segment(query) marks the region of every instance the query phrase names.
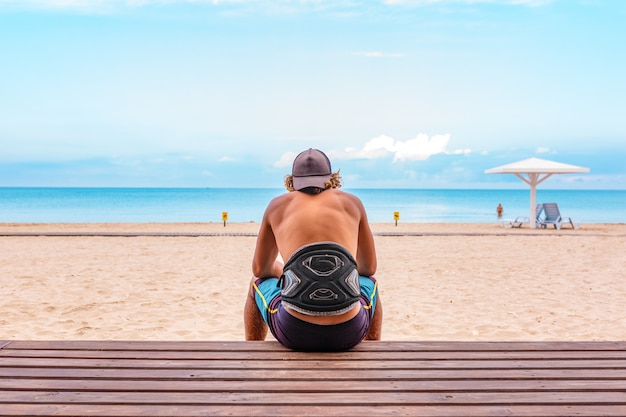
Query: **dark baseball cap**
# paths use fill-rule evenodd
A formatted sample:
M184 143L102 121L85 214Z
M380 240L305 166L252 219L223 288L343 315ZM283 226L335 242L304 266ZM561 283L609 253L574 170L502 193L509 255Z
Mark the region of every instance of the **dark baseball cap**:
M294 160L292 171L293 184L294 190L301 190L308 187L326 188L326 182L330 180L331 172L331 163L327 156L320 150L311 148L300 153Z

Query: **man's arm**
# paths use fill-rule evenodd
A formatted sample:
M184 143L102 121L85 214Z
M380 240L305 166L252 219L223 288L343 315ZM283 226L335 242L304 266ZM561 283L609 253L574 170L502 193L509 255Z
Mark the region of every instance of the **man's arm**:
M360 275L367 276L373 276L377 269L377 263L375 245L373 235L368 221L366 212L362 204L359 199L358 203L360 215L358 238L357 259L358 271Z
M267 210L263 218L257 239L256 244L255 252L253 257L252 268L253 275L258 278L279 277L282 275L283 271L282 263L277 261L278 253L278 249L273 231L268 220Z

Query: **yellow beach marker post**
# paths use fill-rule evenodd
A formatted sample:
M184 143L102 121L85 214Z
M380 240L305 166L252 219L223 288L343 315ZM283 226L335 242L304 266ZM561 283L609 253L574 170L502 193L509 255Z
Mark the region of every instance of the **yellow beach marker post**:
M400 218L400 212L396 211L395 210L394 215L395 226L397 226L398 222L398 221Z
M228 212L222 212L222 220L224 223L224 228L226 225L226 223L228 219Z

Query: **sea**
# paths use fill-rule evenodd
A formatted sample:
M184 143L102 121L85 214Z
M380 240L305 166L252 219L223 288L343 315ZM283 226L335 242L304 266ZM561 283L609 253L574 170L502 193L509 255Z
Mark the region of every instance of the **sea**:
M0 223L79 223L124 222L144 223L157 222L223 222L225 212L228 222L260 222L265 208L271 199L284 193L285 189L271 188L64 188L0 187ZM362 200L368 214L369 221L374 223L395 222L395 213L399 222L448 223L487 223L497 221L496 206L501 203L504 209L503 218L513 219L518 216L528 216L530 209L530 191L526 189L503 190L457 189L341 189L354 194ZM563 215L582 223L624 223L626 219L626 190L547 190L537 189L536 203L557 202Z

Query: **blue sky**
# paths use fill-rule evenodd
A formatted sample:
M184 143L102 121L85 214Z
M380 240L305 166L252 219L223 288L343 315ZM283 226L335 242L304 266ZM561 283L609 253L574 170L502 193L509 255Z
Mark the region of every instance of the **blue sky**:
M524 184L512 175L485 175L483 170L534 156L591 168L588 174L555 176L543 184L545 188L626 189L626 2L583 0L464 0L310 1L97 0L0 0L0 186L259 187L280 187L295 154L311 146L327 151L347 188L381 187L420 188L524 188Z

